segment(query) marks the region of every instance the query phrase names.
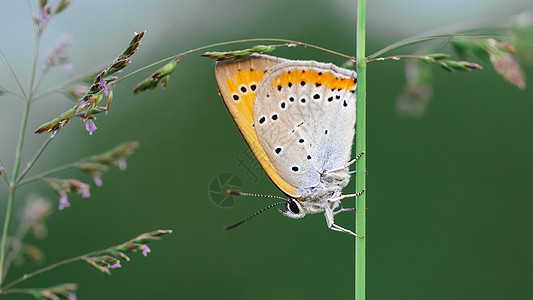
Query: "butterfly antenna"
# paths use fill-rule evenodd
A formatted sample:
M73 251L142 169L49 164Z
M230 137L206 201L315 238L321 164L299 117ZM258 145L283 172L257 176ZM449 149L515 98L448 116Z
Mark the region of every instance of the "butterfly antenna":
M233 191L228 189L227 192L228 194L240 196L258 197L269 198L273 198L277 199L284 200L286 201L287 199L282 197L271 195L256 194L250 193Z
M228 226L224 229L227 230L232 229L251 219L261 213L273 207L279 205L287 203L285 202L287 201L283 201L281 202L280 202L269 205L250 216L239 222L230 226Z

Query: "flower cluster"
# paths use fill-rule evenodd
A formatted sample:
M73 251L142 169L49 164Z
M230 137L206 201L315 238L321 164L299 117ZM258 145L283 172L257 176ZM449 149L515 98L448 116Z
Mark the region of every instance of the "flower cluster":
M90 186L87 184L75 179L61 179L49 178L45 180L48 180L49 186L53 189L58 193L60 197L59 202L59 210L63 210L65 208L71 206L68 200L67 193L74 192L81 194L83 198L90 198L90 191L89 193Z
M52 16L60 13L64 10L70 5L71 1L69 0L60 0L55 9L52 9L51 5L49 4L47 0L40 0L39 10L38 14L33 15L33 19L36 25L41 28L49 21Z
M58 65L63 65L65 73L70 74L74 73L74 68L73 64L71 60L69 48L70 46L70 38L65 35L60 39L58 43L50 52L45 58L44 63L44 68L43 73L47 72L52 68Z
M172 233L172 230L156 230L151 232L145 233L123 244L109 248L100 252L104 252L97 255L89 255L82 258L87 262L94 267L104 273L110 274L110 269L121 268L121 260L130 261L130 257L125 254L128 253L132 253L141 251L142 255L146 257L152 250L146 245L150 242L156 240L160 240L162 236Z
M35 132L37 134L48 132L54 134L64 126L69 121L76 116L82 118L85 123L86 130L91 134L97 129L93 121L95 119L94 115L100 112L109 110L112 100L112 89L116 83L117 77L112 75L124 69L127 65L131 63L131 56L136 52L145 33L146 32L136 33L128 48L111 63L107 68L96 75L91 85L75 106L56 118L40 126ZM103 107L99 105L105 95L107 98L107 105Z
M107 171L109 166L117 166L121 170L125 170L127 165L126 162L126 158L130 156L139 145L137 141L128 141L130 142L125 142L114 148L110 150L100 154L92 156L91 157L76 164L77 167L85 173L92 175L95 183L98 187L102 185L101 174Z
M469 51L481 59L489 60L497 73L503 76L506 80L520 88L525 89L525 74L518 63L514 56L516 51L514 46L509 43L498 41L492 38L470 37L457 37L452 39L452 45L457 54L463 57L467 57Z
M97 186L101 186L103 183L101 177L102 173L106 172L110 166L116 166L121 170L126 170L126 160L134 151L138 146L138 142L134 141L128 141L130 142L125 142L110 150L100 154L94 155L76 162L71 165L85 173L92 175L94 181ZM43 180L47 181L49 185L59 196L59 210L63 210L65 208L70 206L70 202L68 200L68 193L75 192L82 195L83 199L90 197L90 185L79 180L70 178L71 179L61 179L44 177Z

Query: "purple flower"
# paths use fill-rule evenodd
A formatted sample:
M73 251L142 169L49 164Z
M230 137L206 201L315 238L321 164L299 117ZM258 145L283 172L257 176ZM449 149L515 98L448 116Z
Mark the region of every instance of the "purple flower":
M81 98L87 93L88 89L86 86L80 85L76 85L72 90L68 91L70 95L77 99L79 99Z
M69 293L68 298L70 300L76 300L77 298L76 299L76 294L72 293Z
M67 193L65 191L61 191L60 195L59 204L59 210L63 210L65 208L70 206L70 203L68 202Z
M88 198L90 197L90 193L89 188L90 190L90 185L87 184L75 179L70 179L68 180L69 188L69 192L71 187L78 193L81 193L83 198Z
M82 198L89 198L90 196L89 185L86 186L81 188Z
M67 63L63 66L63 70L66 74L70 75L73 75L75 70L74 65L74 64L70 62L71 63Z
M112 269L119 268L121 267L120 260L116 260L116 263L112 265L111 265L108 267Z
M143 256L145 256L146 257L148 253L152 252L151 251L151 249L146 245L142 245L141 247Z
M102 179L101 179L99 174L94 174L93 179L96 185L100 187L101 186L103 185Z
M47 11L46 9L43 9L40 14L38 18L39 22L43 23L44 22L48 21L50 17L50 15Z
M103 87L104 91L104 93L107 97L109 94L109 92L107 87L107 83L105 79L103 78L101 78L99 82L99 84Z
M125 170L127 166L126 161L124 157L122 157L118 159L118 165L119 169L123 171L124 170Z
M89 132L89 135L92 135L93 133L97 128L92 120L87 120L85 123L86 130Z

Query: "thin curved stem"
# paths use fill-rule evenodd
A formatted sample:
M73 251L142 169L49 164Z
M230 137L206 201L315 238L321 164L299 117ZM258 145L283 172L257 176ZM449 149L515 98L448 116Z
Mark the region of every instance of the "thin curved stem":
M377 57L380 55L388 52L395 49L409 45L411 45L427 41L432 40L443 38L447 38L451 36L452 35L438 35L436 36L432 36L417 38L410 38L397 42L382 49L368 56L368 59L372 59Z
M27 96L9 65L2 52L0 55L16 83L25 99L25 109L19 134L19 140L15 155L15 159L14 168L11 181L10 186L1 239L0 244L0 288L6 275L7 270L4 271L4 266L6 254L7 242L7 236L9 232L9 227L12 214L13 204L17 187L17 179L19 174L22 156L22 150L24 145L25 135L33 93L33 88L35 77L37 62L39 56L40 40L44 26L39 26L36 30L36 35L34 44L33 59L28 90L29 90L29 94Z
M4 169L2 170L1 177L3 178L7 185L9 185L9 178L8 180L7 175L5 171L5 166L2 160L0 158L0 168Z
M65 260L58 262L43 268L27 274L5 285L3 289L2 293L6 293L9 292L9 288L23 281L50 270L54 269L62 265L77 261L84 259L87 255L83 255L81 256L75 257Z
M24 144L24 139L29 113L30 101L26 101L26 107L23 118L19 136L19 141L16 153L14 171L12 176L5 215L1 241L0 244L0 287L6 274L3 271L4 263L6 252L7 240L7 236L9 232L9 227L12 211L15 193L17 187L15 183L19 173L22 153L22 149Z
M74 262L86 259L90 257L100 255L98 254L103 254L108 252L109 248L108 248L91 252L79 256L73 257L69 259L63 260L50 265L27 274L12 281L4 286L0 294L9 292L9 288L23 281L31 278L42 273L49 271L63 265Z
M7 59L4 54L0 48L0 58L3 62L5 66L13 81L14 81L18 88L20 93L19 97L23 98L21 99L26 99L27 97L21 84L10 65Z
M139 72L149 68L153 66L173 59L177 56L183 56L192 53L200 51L219 46L234 44L249 42L259 42L263 41L276 42L292 43L309 47L344 57L355 61L355 58L351 56L347 55L328 49L318 46L293 40L273 38L253 38L251 39L246 39L238 40L216 43L204 46L193 49L165 58L153 63L136 70L124 76L117 80L117 83Z
M10 238L11 242L10 241L11 247L10 252L6 253L6 257L3 271L5 275L9 269L11 264L15 258L19 255L22 244L23 239L31 228L32 224L28 222L22 222L13 236Z
M77 167L79 164L79 162L75 162L73 163L68 164L58 167L54 168L40 174L19 182L18 185L19 187L38 180L41 180L53 174L70 169Z
M459 24L451 26L447 26L428 31L428 32L396 42L372 54L367 57L368 59L372 59L377 57L385 53L398 48L423 42L437 39L455 37L459 36L463 37L482 36L486 36L490 34L486 33L477 33L474 35L471 33L466 33L466 31L475 28L479 28L479 22L473 22L468 24ZM452 33L440 34L434 34L440 32L450 32ZM456 33L460 31L464 33Z
M39 158L49 144L51 142L55 135L52 135L46 140L38 151L22 172L20 176L17 180L16 183L16 185L18 185L20 181L24 178L28 171L32 168L35 163Z
M15 294L25 294L32 295L34 291L34 289L9 289L11 290L4 291L0 290L0 295Z
M3 272L4 266L5 252L6 254L7 239L8 229L12 212L13 201L14 197L14 190L10 190L8 197L7 205L6 210L2 235L0 247L0 288L2 283L5 276L5 273Z
M4 93L11 95L21 100L24 100L24 98L20 95L14 92L13 92L5 87L1 85L0 86L0 90Z
M42 31L38 31L34 46L33 60L30 74L30 78L28 90L30 91L29 97L27 98L32 99L34 92L35 92L34 87L35 80L36 74L37 63L39 55L40 42L40 38Z
M367 59L367 63L379 61L392 60L399 60L402 58L413 58L418 59L427 57L427 55L394 55L392 56L375 58L371 59Z

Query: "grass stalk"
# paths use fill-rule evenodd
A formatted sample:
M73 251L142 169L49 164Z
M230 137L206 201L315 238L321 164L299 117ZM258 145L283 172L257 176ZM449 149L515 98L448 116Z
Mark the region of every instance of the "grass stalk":
M366 6L365 0L358 0L357 15L357 35L356 39L357 77L357 84L356 121L356 153L366 152L366 60L365 56ZM355 238L355 300L364 300L366 292L366 238ZM366 237L366 191L357 197L355 227L356 233L362 236ZM367 154L363 154L357 162L356 169L356 192L366 190L366 158Z

